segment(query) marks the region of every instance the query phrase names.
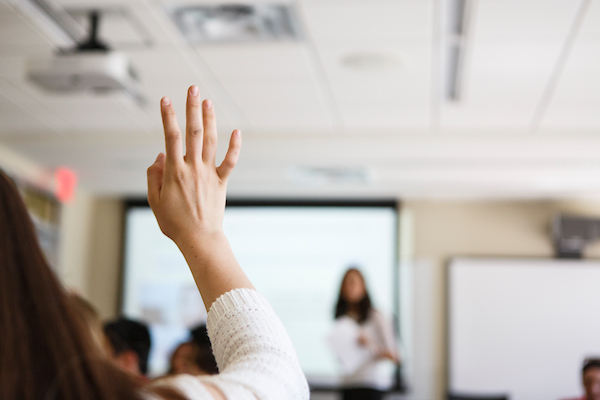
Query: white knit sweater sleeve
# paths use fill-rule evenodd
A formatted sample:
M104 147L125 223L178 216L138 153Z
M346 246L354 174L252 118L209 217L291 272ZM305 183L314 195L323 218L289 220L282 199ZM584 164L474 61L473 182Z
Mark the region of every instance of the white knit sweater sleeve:
M214 376L199 378L203 382L210 383L220 389L229 400L309 400L308 384L300 366L294 347L283 325L265 298L255 290L247 289L235 289L221 296L213 303L208 314L207 328L220 373Z

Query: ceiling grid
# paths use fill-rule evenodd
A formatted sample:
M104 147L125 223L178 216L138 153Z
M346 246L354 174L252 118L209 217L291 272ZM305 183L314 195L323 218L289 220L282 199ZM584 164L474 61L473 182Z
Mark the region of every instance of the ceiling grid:
M244 145L238 168L229 183L232 196L320 197L335 196L378 197L384 196L421 197L515 198L583 196L600 196L600 91L600 0L473 0L462 82L463 96L453 103L444 98L443 29L444 8L451 0L298 0L281 2L292 5L303 31L302 39L277 42L188 44L166 11L185 2L173 0L56 0L68 9L119 8L142 26L134 35L124 19L107 24L112 39L128 57L140 76L141 92L148 102L141 108L124 96L81 94L71 96L46 93L25 79L27 63L35 57L49 57L58 44L12 5L13 1L0 0L0 146L8 146L49 169L66 164L79 173L82 187L101 195L142 196L145 190L145 170L163 146L158 100L166 94L172 98L183 127L186 88L198 83L203 97L213 97L218 118L220 139L224 142L235 127L243 129ZM370 180L364 184L319 186L293 181L293 171L304 168L371 170ZM226 4L225 0L190 0L185 5ZM531 136L533 126L540 134Z

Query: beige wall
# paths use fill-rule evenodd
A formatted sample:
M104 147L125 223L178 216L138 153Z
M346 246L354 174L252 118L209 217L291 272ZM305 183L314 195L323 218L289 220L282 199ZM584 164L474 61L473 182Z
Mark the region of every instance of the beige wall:
M79 189L73 203L63 206L61 222L61 241L59 273L63 284L79 293L94 305L103 319L111 318L117 315L118 309L122 239L123 203L120 199L94 197Z
M459 202L452 201L409 201L404 203L405 213L410 216L413 236L411 252L412 258L410 278L412 282L412 314L410 320L412 327L409 352L409 374L413 388L412 399L443 399L446 385L446 364L445 265L453 256L520 257L553 257L553 249L550 237L550 227L553 216L559 212L600 217L600 202L554 201ZM600 258L600 244L589 247L586 257Z
M102 319L114 318L118 313L118 302L120 290L120 279L123 233L124 204L121 200L115 199L102 198L96 200L93 216L93 222L91 238L93 243L90 253L90 270L88 276L88 291L89 299L97 308Z

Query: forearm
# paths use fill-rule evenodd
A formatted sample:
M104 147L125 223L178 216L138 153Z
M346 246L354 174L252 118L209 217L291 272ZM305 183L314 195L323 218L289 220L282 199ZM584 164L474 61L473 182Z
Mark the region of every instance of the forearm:
M308 400L309 396L308 386L291 341L281 322L264 297L254 290L241 289L228 292L217 300L209 311L207 325L208 331L219 368L220 374L206 378L205 382L210 383L217 387L230 399L274 400Z
M204 302L207 312L218 297L234 289L243 288L255 289L241 268L235 257L227 239L223 232L219 232L210 235L189 237L181 241L178 245L188 264Z

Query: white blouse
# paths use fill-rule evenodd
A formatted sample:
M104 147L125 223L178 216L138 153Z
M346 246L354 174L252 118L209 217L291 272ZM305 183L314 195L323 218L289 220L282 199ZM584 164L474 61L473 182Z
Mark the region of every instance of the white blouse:
M397 353L397 345L392 323L380 312L375 310L371 310L366 321L360 325L359 331L361 335L367 339L367 348L371 354L371 357L353 373L343 377L342 385L349 388L356 387L370 388L383 391L388 390L393 386L394 380L394 365L390 360L379 358L378 355L383 351L388 351L392 353Z

